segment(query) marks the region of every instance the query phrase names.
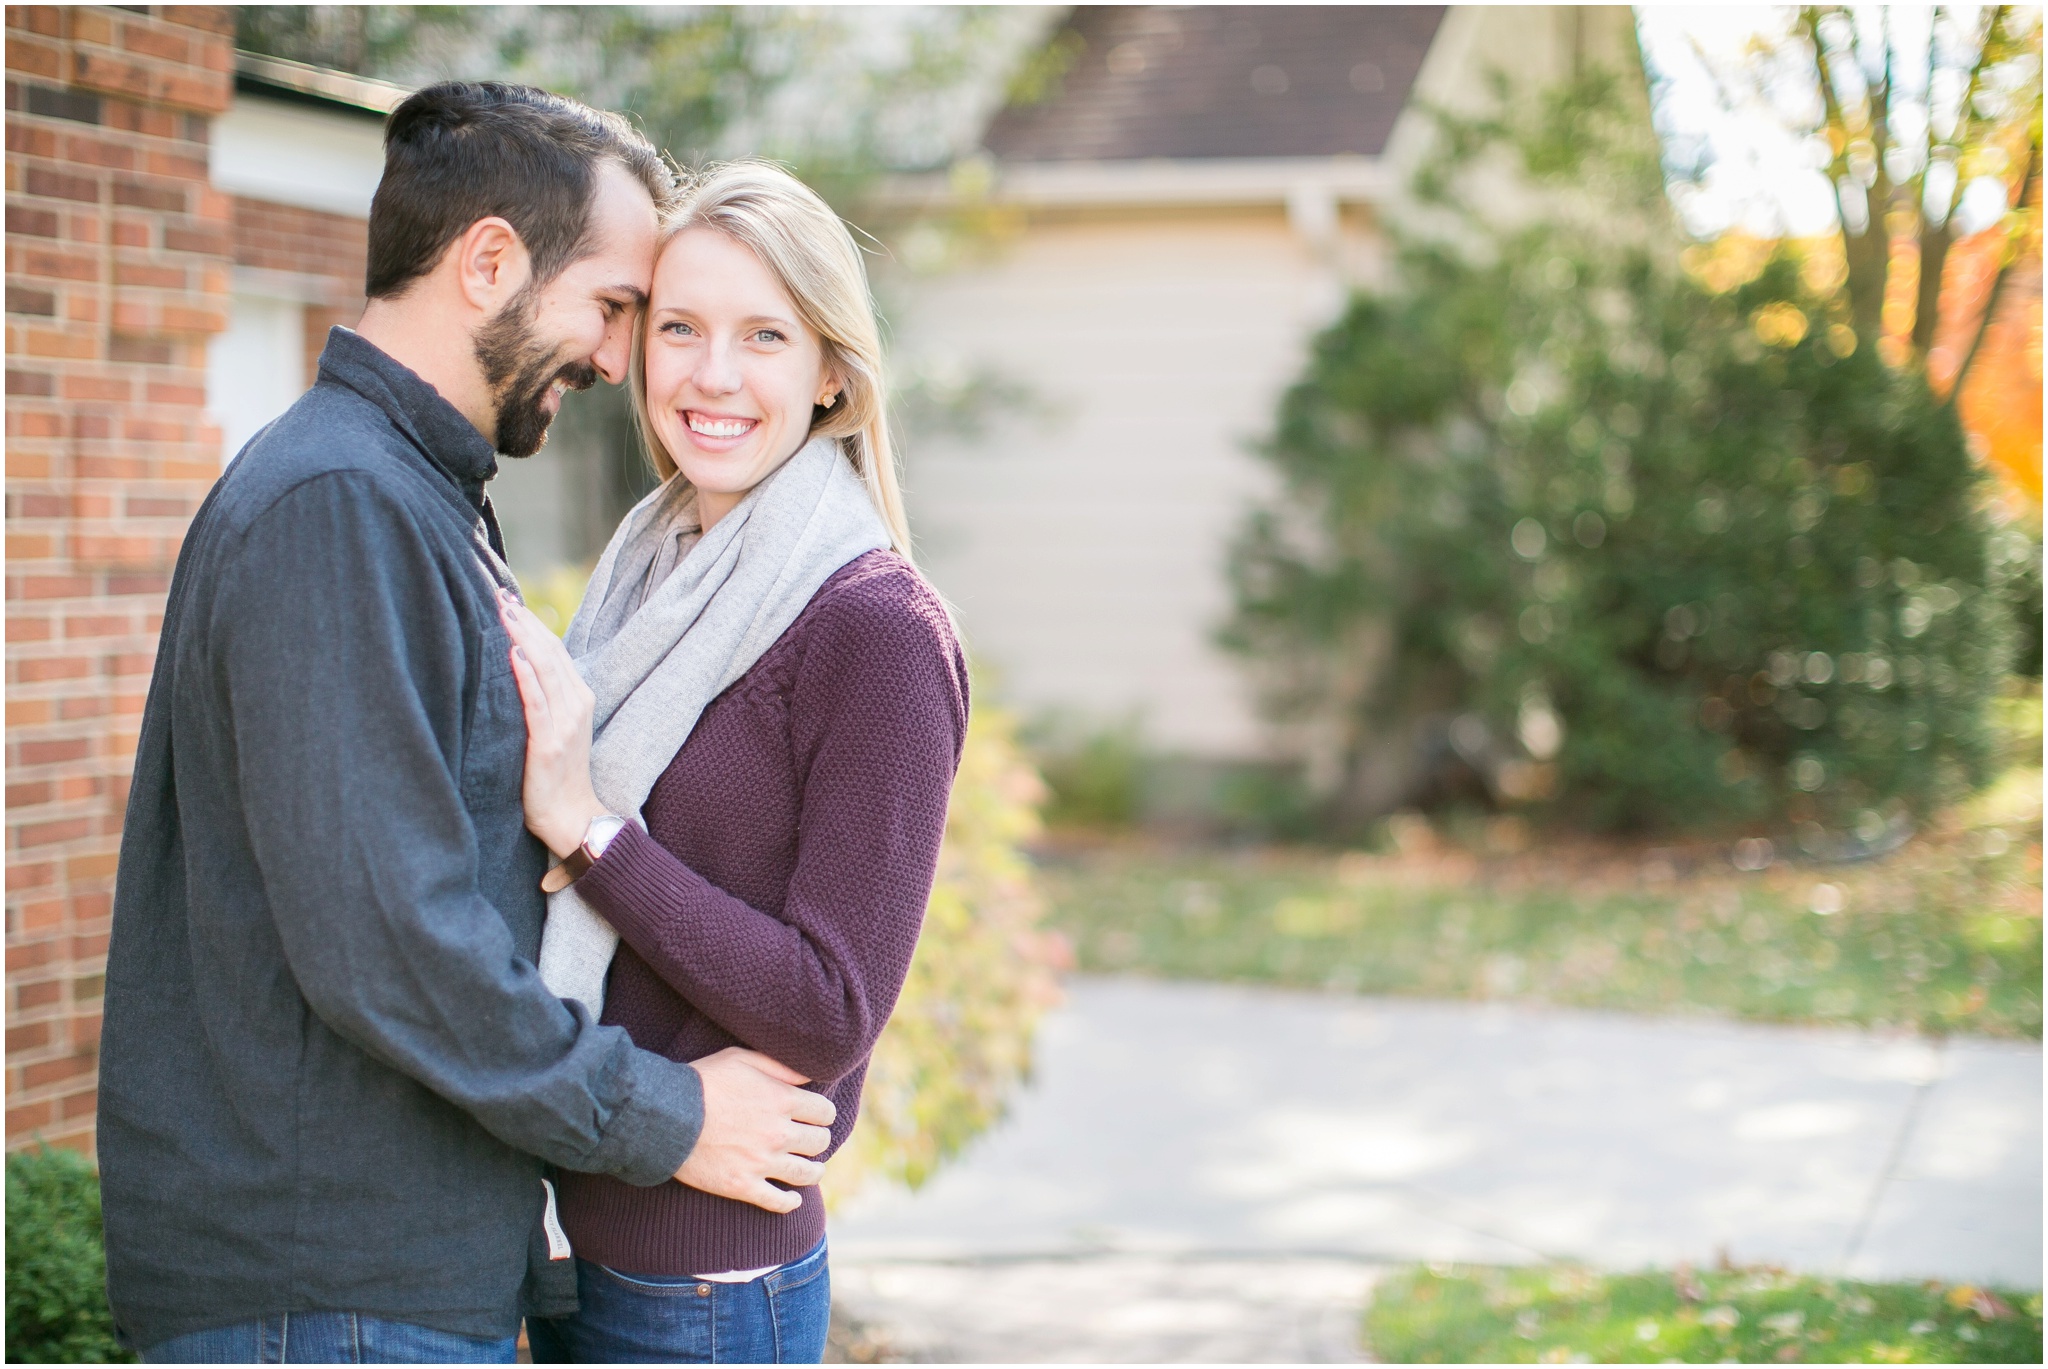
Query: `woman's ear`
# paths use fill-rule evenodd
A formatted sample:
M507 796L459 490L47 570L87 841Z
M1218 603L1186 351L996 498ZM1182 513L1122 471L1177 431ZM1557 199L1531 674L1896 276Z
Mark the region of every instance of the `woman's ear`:
M844 392L844 380L836 371L828 369L820 386L818 397L814 401L817 407L828 409L833 408Z

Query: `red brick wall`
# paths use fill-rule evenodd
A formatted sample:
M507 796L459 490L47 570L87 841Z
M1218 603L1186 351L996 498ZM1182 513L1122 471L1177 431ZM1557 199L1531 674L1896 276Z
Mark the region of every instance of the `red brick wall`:
M305 307L306 385L312 385L329 327L336 324L352 326L360 319L366 260L367 221L339 214L239 197L233 201L234 261L239 266L327 278L331 287L327 301Z
M366 220L333 213L239 197L233 200L234 258L237 265L330 278L359 298L364 278L367 238Z
M105 946L123 805L169 575L185 525L220 469L220 435L204 416L206 338L226 327L231 279L231 204L206 183L209 123L231 100L233 11L227 7L149 6L144 13L104 7L6 8L6 833L7 1145L45 1140L91 1149Z

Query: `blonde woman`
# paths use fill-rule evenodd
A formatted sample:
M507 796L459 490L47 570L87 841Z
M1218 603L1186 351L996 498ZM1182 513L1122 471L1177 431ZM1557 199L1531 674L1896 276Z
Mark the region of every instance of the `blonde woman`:
M664 233L631 371L640 428L663 484L629 514L609 545L563 643L514 602L504 608L530 735L524 794L528 826L557 855L540 970L551 988L676 1061L739 1044L774 1057L838 1107L831 1130L792 1125L790 1183L805 1183L853 1125L865 1066L906 975L930 888L968 711L967 675L946 608L914 568L886 430L878 329L859 253L845 226L812 191L773 166L743 163L713 168L691 187ZM664 1182L650 1189L566 1171L558 1176L560 1226L578 1261L579 1313L528 1325L537 1361L816 1362L824 1349L830 1297L819 1189L763 1184L747 1203Z

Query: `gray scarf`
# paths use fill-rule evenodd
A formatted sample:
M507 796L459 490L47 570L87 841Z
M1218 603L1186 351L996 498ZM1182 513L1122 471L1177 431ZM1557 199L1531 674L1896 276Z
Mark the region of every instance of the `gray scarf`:
M828 577L859 555L892 545L889 534L837 440L815 438L751 491L665 573L679 523L694 519L694 490L674 476L636 505L610 540L564 639L569 652L596 697L591 766L594 791L609 810L636 822L653 785L681 749L705 707L752 666L791 624ZM617 932L584 902L573 885L551 896L538 965L544 981L558 997L582 1000L594 1018L602 1013L606 976L618 939Z

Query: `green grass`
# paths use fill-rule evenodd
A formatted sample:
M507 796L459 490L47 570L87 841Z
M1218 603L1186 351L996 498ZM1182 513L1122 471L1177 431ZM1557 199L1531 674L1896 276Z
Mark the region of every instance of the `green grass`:
M1725 848L1625 849L1526 837L1513 856L1443 841L1413 819L1399 829L1405 849L1383 854L1308 849L1179 847L1137 839L1073 840L1048 846L1040 865L1055 924L1071 938L1082 969L1386 993L1512 999L1641 1011L1706 1010L1765 1020L1812 1021L2039 1039L2042 1031L2041 771L2021 769L1884 860L1828 867L1779 861L1755 874L1733 870Z
M1381 1361L1422 1363L1557 1362L2042 1362L2042 1295L1932 1283L1865 1283L1794 1275L1770 1268L1636 1273L1604 1276L1571 1266L1517 1268L1430 1266L1400 1271L1379 1285L1365 1319L1364 1340Z

